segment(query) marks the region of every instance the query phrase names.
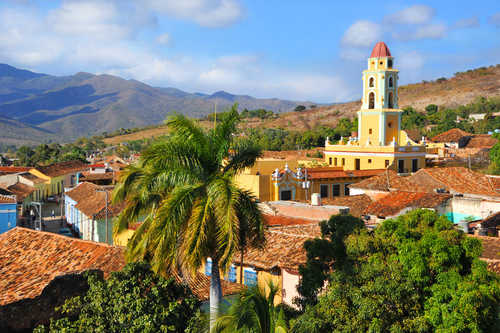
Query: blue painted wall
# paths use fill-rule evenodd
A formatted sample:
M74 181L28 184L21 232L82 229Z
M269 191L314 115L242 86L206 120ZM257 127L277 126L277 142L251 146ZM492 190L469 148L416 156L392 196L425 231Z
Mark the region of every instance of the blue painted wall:
M0 233L3 233L15 227L16 226L17 218L17 204L2 204L4 203L0 204Z

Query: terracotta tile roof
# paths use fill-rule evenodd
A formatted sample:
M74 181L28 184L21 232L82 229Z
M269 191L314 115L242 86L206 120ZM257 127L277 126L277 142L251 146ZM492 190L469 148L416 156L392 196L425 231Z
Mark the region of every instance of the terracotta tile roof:
M447 131L437 135L431 138L430 141L437 142L457 142L462 138L468 136L473 136L473 134L469 133L457 128L454 128Z
M81 181L87 181L106 180L112 180L114 175L114 173L112 172L98 173L91 173L87 171L83 172L80 178Z
M64 193L67 195L72 199L77 202L79 202L90 196L93 193L100 187L92 183L86 182L82 182L72 189Z
M368 177L378 175L385 171L385 169L365 170L359 170L345 171L341 169L333 167L333 168L326 167L324 168L307 168L308 179L321 179L344 178L351 178Z
M478 222L480 222L482 227L485 228L495 228L500 225L500 212L496 212L487 217L481 221Z
M500 176L497 176L487 175L488 179L491 183L495 189L495 190L500 191Z
M26 172L32 169L31 167L22 167L4 166L0 166L0 172L5 173L3 174L17 173L22 172Z
M392 55L391 54L387 46L384 42L380 41L374 47L370 56L370 58L390 57Z
M313 220L294 217L279 215L273 215L263 214L263 219L265 224L269 226L280 226L293 225L310 224L314 222Z
M68 162L63 162L51 164L52 165L42 166L36 167L36 169L45 175L51 177L55 177L67 174L85 170L88 168L88 165L80 161L66 161Z
M297 271L299 265L306 262L306 252L302 245L306 240L321 237L321 232L318 223L303 225L285 226L273 228L269 228L265 233L266 239L266 244L263 249L251 248L246 250L244 257L244 265L251 266L265 270L269 270L275 267L285 268L292 271ZM240 264L239 256L235 256L234 262Z
M495 187L490 178L485 175L463 167L448 167L444 168L433 168L421 169L411 176L409 176L410 180L426 188L426 192L432 192L437 188L444 188L451 192L466 194L481 195L495 197L499 197L500 193L495 191Z
M9 191L15 195L16 195L18 203L19 202L21 202L32 193L36 190L34 187L22 183L18 183L8 186L4 186L0 185L0 186Z
M15 204L16 202L16 198L14 197L13 196L0 194L0 204L8 204L10 203Z
M193 276L190 276L186 274L184 278L179 274L174 274L174 278L180 283L186 283L190 288L195 296L197 296L200 300L204 301L209 299L210 283L211 278L202 273L198 272ZM237 283L233 283L226 280L221 279L222 294L225 296L232 295L238 293L246 287Z
M68 237L56 234L17 227L0 235L0 291L0 305L8 304L26 298L33 298L41 294L44 288L57 276L94 269L102 270L106 277L110 272L120 270L125 264L123 253L123 248Z
M28 172L23 173L18 175L20 176L30 181L31 181L36 184L43 183L47 180L45 180L36 176L35 175Z
M78 203L74 207L90 218L94 217L97 219L105 218L106 214L106 193L100 190L104 190L108 192L108 217L113 217L118 215L122 211L125 206L125 203L117 204L115 205L111 204L112 192L112 188L106 187L106 188L87 182L79 183L75 188L65 193L71 198Z
M341 206L350 207L349 214L354 216L359 217L363 214L364 211L372 202L371 198L364 194L359 195L345 196L337 197L332 199L324 198L322 200L322 204L327 205Z
M409 138L413 141L416 142L420 142L422 138L422 136L419 129L406 129L408 130L404 130Z
M396 191L390 193L386 196L372 203L365 210L363 214L387 217L396 215L402 210L406 208L434 208L442 204L453 196L446 194Z
M424 189L419 186L419 184L414 182L408 177L399 176L395 171L391 170L384 170L384 172L379 174L375 176L361 181L354 184L349 185L350 188L356 188L368 190L381 191L388 191L391 189L395 189L403 191L423 191Z
M464 148L476 148L489 149L493 147L498 141L497 139L490 135L484 134L477 134L470 138L470 139L467 143Z
M481 258L492 260L499 260L500 262L500 238L498 237L481 236L473 235L467 235L469 236L481 240L483 246L483 250L481 256Z

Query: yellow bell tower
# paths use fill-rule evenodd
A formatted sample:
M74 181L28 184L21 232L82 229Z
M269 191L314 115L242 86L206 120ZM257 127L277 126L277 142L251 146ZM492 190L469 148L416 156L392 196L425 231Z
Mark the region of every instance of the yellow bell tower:
M398 87L399 71L394 68L394 60L385 42L379 42L375 46L368 60L368 67L363 72L362 78L363 84L362 108L358 112L358 131L357 136L349 138L346 144L342 140L337 144L331 144L327 138L325 145L325 161L332 166L340 166L347 170L385 169L390 168L396 170L400 173L407 173L414 172L421 168L425 167L425 145L420 145L410 140L405 131L401 130L401 117L402 111L398 107Z

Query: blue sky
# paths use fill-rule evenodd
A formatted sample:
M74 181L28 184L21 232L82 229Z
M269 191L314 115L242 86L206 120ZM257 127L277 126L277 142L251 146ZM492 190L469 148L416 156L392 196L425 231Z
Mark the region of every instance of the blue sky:
M191 92L199 91L209 93L219 90L259 97L274 97L298 100L309 100L322 103L349 101L361 96L361 74L372 47L381 39L388 44L400 73L401 84L437 78L472 68L500 63L500 4L498 0L474 1L354 1L200 0L67 0L57 1L35 0L3 0L0 5L0 62L49 74L66 75L80 71L118 75L128 79L135 79L157 86L172 86Z

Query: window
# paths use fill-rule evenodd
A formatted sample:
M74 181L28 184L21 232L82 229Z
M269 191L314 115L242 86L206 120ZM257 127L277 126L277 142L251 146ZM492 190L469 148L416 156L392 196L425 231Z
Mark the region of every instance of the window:
M370 136L372 133L372 129L370 127L369 132Z
M393 86L393 79L391 75L389 78L388 86L392 88Z
M334 165L337 166L337 158L334 158Z
M369 87L374 87L374 79L372 76L369 80Z
M349 196L350 194L350 190L348 186L351 184L346 183L344 186L344 194L345 196Z
M398 173L404 173L404 160L400 159L399 161L398 159Z
M390 59L388 61L388 68L392 68L393 66L393 61L394 60Z
M207 276L211 276L212 262L211 258L207 258L205 266L205 275Z
M388 127L391 128L392 128L392 122L388 122Z
M228 281L235 283L236 283L236 278L237 274L236 271L236 267L233 265L232 264L228 273Z
M327 198L328 196L328 185L322 184L320 186L320 192L321 198Z
M368 108L370 109L374 109L375 100L375 96L374 92L371 92L369 95L369 104Z
M368 159L368 163L371 164L372 163L372 159Z
M342 158L342 166L345 166L345 158Z
M412 172L414 172L418 171L418 159L412 159Z
M388 104L388 108L391 109L393 108L393 93L391 92L389 92Z
M332 165L332 159L330 156L329 161L329 165Z
M333 184L332 187L332 197L340 196L340 184Z
M355 170L360 170L360 159L355 159Z
M253 269L249 268L245 268L244 271L244 285L249 286L253 286L257 285L257 272Z
M389 160L385 160L385 168L388 168L389 166Z

